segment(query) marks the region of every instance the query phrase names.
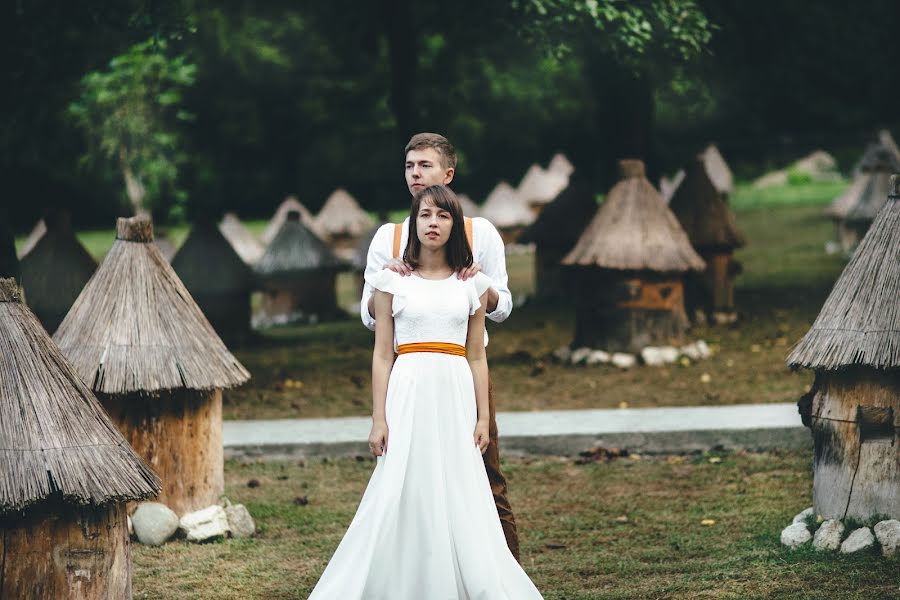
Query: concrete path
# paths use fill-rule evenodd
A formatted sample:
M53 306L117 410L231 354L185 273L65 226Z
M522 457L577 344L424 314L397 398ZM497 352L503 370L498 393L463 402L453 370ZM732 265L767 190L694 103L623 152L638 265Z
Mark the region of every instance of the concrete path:
M570 455L593 446L628 448L632 452L655 453L671 453L744 448L753 450L809 448L813 444L808 430L803 427L795 403L632 409L581 410L497 413L501 449L504 454L547 454ZM366 441L372 421L367 416L346 418L226 421L224 425L224 441L226 456L267 456L271 457L368 454Z

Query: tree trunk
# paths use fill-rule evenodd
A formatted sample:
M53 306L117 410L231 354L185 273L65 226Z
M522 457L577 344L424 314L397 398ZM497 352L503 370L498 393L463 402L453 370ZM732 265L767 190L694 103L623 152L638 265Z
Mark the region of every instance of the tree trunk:
M146 213L144 206L144 199L146 192L145 187L139 178L133 172L126 159L125 151L121 149L119 157L120 161L120 166L126 186L126 192L129 198L135 216Z

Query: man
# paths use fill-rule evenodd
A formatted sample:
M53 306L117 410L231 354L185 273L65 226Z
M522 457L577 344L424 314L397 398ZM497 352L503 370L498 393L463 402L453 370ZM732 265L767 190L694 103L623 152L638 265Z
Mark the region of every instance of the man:
M481 272L491 278L493 285L488 291L487 318L499 323L508 317L512 309L512 302L505 262L505 250L503 242L495 227L485 219L475 217L472 221L471 240L474 262L471 267L459 273L458 277L465 280ZM445 137L434 133L418 133L411 138L405 149L405 178L409 192L413 195L429 186L440 184L449 185L454 177L457 160L455 149ZM500 469L498 436L492 389L489 393L490 427L490 443L483 456L484 462L507 543L514 557L519 560L518 538L515 521L507 496L507 482ZM379 228L370 245L367 257L366 275L372 275L386 268L405 276L412 274L412 267L401 260L408 236L408 217L398 231L395 224L388 223ZM375 330L373 290L367 282L364 287L360 305L362 322L371 330ZM485 332L485 346L488 342L488 336Z

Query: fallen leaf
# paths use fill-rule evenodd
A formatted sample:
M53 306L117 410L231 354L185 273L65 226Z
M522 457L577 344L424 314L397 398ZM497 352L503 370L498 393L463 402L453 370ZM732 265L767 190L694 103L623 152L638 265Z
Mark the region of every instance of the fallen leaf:
M629 404L627 401L620 401L618 405L619 408L622 409L628 408Z
M716 521L712 519L704 519L701 521L701 525L706 526L710 526L715 525Z
M710 383L712 379L710 375L707 373L703 373L700 377L700 381L703 383Z
M615 520L620 523L625 523L629 521L629 519L626 515L622 515L618 517L617 516Z
M721 463L722 459L719 457L712 457L708 459L708 462L713 464L717 464Z

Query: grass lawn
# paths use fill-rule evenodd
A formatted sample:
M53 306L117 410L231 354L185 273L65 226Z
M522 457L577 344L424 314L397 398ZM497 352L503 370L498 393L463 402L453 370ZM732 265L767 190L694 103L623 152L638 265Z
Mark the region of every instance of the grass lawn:
M889 560L872 553L850 556L816 554L809 550L789 551L780 546L779 533L792 516L810 504L811 455L807 453L725 454L719 464L710 463L707 455L619 459L607 464L576 465L563 458L518 459L504 463L520 529L523 565L547 600L685 598L874 599L900 596L900 556ZM246 504L259 528L258 538L197 545L176 541L159 548L134 546L134 598L286 599L306 597L338 544L355 511L371 471L372 461L350 459L226 464L226 488L229 499ZM294 498L307 496L307 506L295 504ZM255 489L246 485L251 478L261 482ZM714 525L700 525L703 519L714 519Z

